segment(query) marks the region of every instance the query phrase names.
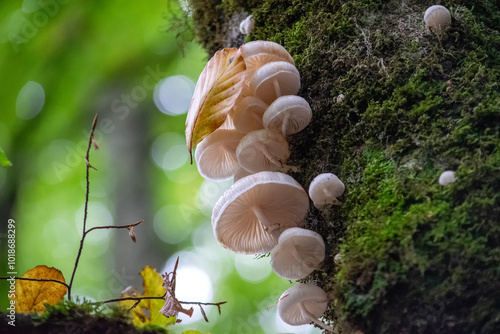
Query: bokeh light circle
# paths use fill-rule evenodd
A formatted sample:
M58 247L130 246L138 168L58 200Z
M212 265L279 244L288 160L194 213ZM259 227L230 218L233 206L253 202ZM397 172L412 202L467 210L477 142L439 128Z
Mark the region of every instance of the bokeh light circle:
M181 75L174 75L176 76L171 76L164 79L157 84L154 90L154 101L158 109L162 112L168 115L180 115L186 113L188 109L194 92L195 86L193 81L185 76Z
M32 81L28 81L21 89L18 94L16 102L16 115L21 119L28 120L34 118L42 109L44 105L45 101L45 93L43 87L39 83Z

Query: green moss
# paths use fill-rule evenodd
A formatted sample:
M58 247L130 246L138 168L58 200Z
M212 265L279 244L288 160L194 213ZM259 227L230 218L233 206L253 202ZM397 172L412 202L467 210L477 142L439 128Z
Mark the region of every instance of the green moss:
M289 164L300 166L300 171L292 174L305 188L319 172L334 172L345 184L344 205L324 212L313 209L307 219L308 227L320 233L327 243L327 258L322 272L314 272L308 279L336 295L325 315L345 334L361 330L366 333L494 333L500 332L500 147L500 6L496 0L465 1L453 0L441 2L452 12L452 25L445 36L440 37L427 33L423 21L423 14L433 1L310 1L262 0L244 4L235 0L222 5L225 15L244 10L255 15L255 30L246 40L265 39L282 44L292 55L301 76L302 86L299 94L309 102L313 111L313 121L306 129L290 138L292 154ZM444 188L437 183L443 170L456 170L458 181ZM333 256L340 251L343 260L340 266L333 265ZM335 102L339 94L346 96L340 104Z
M55 305L50 305L46 304L46 309L44 313L40 315L33 314L33 315L16 314L16 328L23 333L70 333L68 332L123 334L121 333L164 334L169 332L166 328L155 326L148 326L140 328L136 328L133 324L127 309L117 306L104 306L95 304L85 301L76 303L66 300ZM0 332L5 325L6 327L6 321L4 326L0 326Z

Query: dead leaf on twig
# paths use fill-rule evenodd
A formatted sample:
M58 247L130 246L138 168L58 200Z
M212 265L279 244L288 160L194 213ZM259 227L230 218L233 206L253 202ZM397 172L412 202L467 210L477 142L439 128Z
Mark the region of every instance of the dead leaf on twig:
M167 273L162 275L163 279L163 286L166 290L165 300L165 304L159 312L168 317L177 317L178 313L183 313L191 317L194 310L192 306L190 309L184 309L181 304L175 296L175 287L176 271L178 266L179 258L178 256L175 264L174 269L171 273ZM181 320L177 319L177 322L181 322Z

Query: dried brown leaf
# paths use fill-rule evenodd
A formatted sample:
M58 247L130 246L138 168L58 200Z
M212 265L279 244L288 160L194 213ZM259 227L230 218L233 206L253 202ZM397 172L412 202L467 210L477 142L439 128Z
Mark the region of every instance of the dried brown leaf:
M242 90L246 67L239 49L235 48L227 48L217 52L207 64L199 77L186 119L186 139L188 150L192 155L192 149L203 139L222 125L231 109L239 96Z

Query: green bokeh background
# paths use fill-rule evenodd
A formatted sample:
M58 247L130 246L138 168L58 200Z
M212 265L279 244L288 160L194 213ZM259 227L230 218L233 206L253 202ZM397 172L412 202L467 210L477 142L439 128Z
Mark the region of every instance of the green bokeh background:
M141 220L146 221L136 228L137 244L132 243L126 230L98 231L88 236L75 280L73 294L96 300L116 298L127 285L142 287L138 272L148 264L159 271L164 270L166 261L180 252L180 267L198 267L212 279L213 296L210 301L228 300L219 317L215 309L206 308L210 323L199 322L172 327L179 333L187 328L216 333L268 333L286 331L275 325L277 298L291 284L270 273L268 259L236 256L222 249L213 239L210 223L211 206L230 183L217 184L203 181L194 166L189 165L187 151L176 156L182 167L166 171L152 160L152 144L159 138L160 156L184 143L184 115L170 116L161 113L153 102L153 85L163 78L182 74L195 82L207 59L205 52L194 42L179 3L162 0L140 1L71 1L55 0L43 1L0 1L0 145L14 166L0 169L0 255L0 275L7 273L6 228L8 218L16 221L16 270L19 275L40 264L59 268L69 283L81 233L85 192L85 164L83 158L89 130L94 114L99 113L100 121L95 134L101 150L91 152L91 164L99 170L91 172L89 227L106 224L122 225ZM45 101L41 112L32 119L22 119L15 113L19 91L29 80L39 83L44 89ZM258 283L245 280L235 268L236 261L240 267L263 277ZM0 281L0 310L5 311L8 305L6 281ZM296 333L310 333L310 326L285 330ZM195 287L197 276L187 283Z

